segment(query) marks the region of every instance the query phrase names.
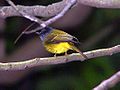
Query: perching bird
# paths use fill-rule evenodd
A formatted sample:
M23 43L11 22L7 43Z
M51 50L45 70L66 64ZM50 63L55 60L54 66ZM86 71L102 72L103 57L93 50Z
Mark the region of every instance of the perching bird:
M80 43L77 38L61 30L55 29L51 27L47 27L49 26L45 27L41 32L37 32L35 33L39 34L40 39L41 39L43 44L47 51L48 51L55 54L55 57L57 53L58 54L67 53L68 50L73 50L80 53L80 55L82 55L86 60L87 58L87 56L82 53L78 48L76 45L77 43L77 45L80 44Z

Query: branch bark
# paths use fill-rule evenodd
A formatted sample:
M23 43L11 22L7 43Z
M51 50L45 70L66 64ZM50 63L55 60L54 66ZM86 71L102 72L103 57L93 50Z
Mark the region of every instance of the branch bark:
M51 65L58 64L66 63L66 59L68 62L75 61L83 61L85 60L82 56L81 57L79 53L74 53L67 56L68 57L64 56L53 57L41 58L37 58L29 60L18 62L12 62L4 63L0 63L0 70L22 70L30 68L37 66ZM110 47L112 48L100 49L91 51L85 52L84 53L89 59L92 58L104 56L111 55L117 53L119 53L120 51L120 45L116 45L118 46ZM20 61L19 59L18 61Z
M17 41L23 34L27 34L34 33L44 28L50 24L51 24L65 15L66 12L75 4L77 0L68 0L70 1L66 2L67 4L62 11L55 16L51 18L46 21L43 21L36 17L27 13L24 11L19 10L14 3L10 0L6 0L6 2L8 2L15 11L25 18L26 18L39 24L41 26L35 29L30 31L26 31L22 32L18 38L17 37Z
M51 4L52 5L45 6L39 5L33 6L29 6L17 5L17 8L22 11L24 11L29 14L35 16L47 17L51 17L56 15L63 10L63 9L66 5L69 0L63 0L63 1ZM78 2L76 3L79 3L89 6L100 8L120 8L120 0L77 0ZM20 16L20 14L15 11L11 6L3 6L1 7L0 8L0 17L6 18L12 16Z
M120 0L78 0L79 2L85 5L86 5L99 8L120 8Z
M43 27L45 27L52 23L52 22L55 22L57 19L61 18L72 7L72 5L74 5L76 3L76 0L69 0L69 2L66 2L67 4L65 7L60 13L58 13L59 14L54 17L46 21L46 22L41 21L41 20L33 15L30 14L25 12L25 11L22 11L17 8L16 5L11 0L6 0L18 14L19 13L20 15L30 20L35 22L39 24L42 26L42 24L44 24ZM41 23L43 23L41 24Z
M69 1L70 0L63 0L63 1L56 3L46 6L39 5L33 6L29 6L17 5L17 8L21 11L23 11L30 15L35 16L47 17L51 17L56 15L60 12L62 11ZM0 8L0 17L7 18L7 17L16 16L21 16L19 13L14 10L15 9L11 7L13 6L4 6Z
M119 71L116 73L108 79L103 81L104 82L100 82L102 83L100 84L93 89L94 90L107 90L112 87L114 87L119 81L120 83L120 71Z

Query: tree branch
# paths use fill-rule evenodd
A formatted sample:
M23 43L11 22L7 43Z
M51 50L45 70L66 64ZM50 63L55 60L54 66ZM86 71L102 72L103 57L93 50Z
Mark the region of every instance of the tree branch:
M120 8L120 0L78 0L79 2L85 5L86 5L99 8Z
M46 21L43 21L36 17L32 15L30 15L24 11L19 10L14 3L10 0L6 0L6 2L8 2L16 12L17 12L22 16L26 18L39 24L41 26L33 30L26 32L28 31L26 31L21 34L20 35L17 39L18 40L21 35L22 37L22 34L27 34L34 33L42 29L50 24L51 24L60 18L64 16L67 11L76 3L76 0L68 0L70 1L66 2L67 4L62 11L55 16Z
M56 15L60 12L62 11L69 1L70 0L63 0L63 1L56 3L46 6L39 5L33 6L29 6L17 5L17 8L21 11L23 11L30 15L35 16L47 17L51 17ZM7 18L7 17L16 16L21 16L19 13L14 10L15 9L11 7L13 6L4 6L0 8L0 17Z
M22 11L24 11L30 15L36 16L47 17L55 16L56 15L63 10L63 9L66 5L69 0L63 0L63 1L51 4L52 5L45 6L39 5L33 6L29 6L17 5L17 8ZM120 8L120 0L77 0L78 2L76 3L79 3L90 6L94 7L103 8ZM7 18L5 17L16 16L20 16L20 14L19 14L10 6L2 6L4 7L0 7L0 17Z
M22 70L33 67L38 66L51 65L55 64L59 64L66 63L66 59L68 62L75 61L83 61L85 60L82 56L81 57L79 53L74 53L67 56L68 57L64 56L53 57L41 58L37 58L29 60L18 62L12 62L4 63L0 63L0 70ZM116 45L118 46L110 47L112 48L100 49L91 51L85 52L84 53L89 59L92 58L104 56L111 55L117 53L119 53L120 51L120 45ZM19 59L18 61L20 61Z
M117 72L117 73L112 76L108 79L103 81L104 82L100 82L102 83L100 84L93 89L94 90L107 90L112 87L114 87L119 81L120 83L120 71Z
M42 23L44 23L43 27L48 26L50 24L54 22L58 19L62 17L70 8L71 6L72 8L72 4L73 6L76 2L76 0L69 0L69 2L67 2L67 4L64 8L60 13L57 13L59 14L54 17L50 19L45 22L42 21L38 18L33 15L31 15L27 13L24 11L19 10L14 3L10 0L6 0L12 7L12 8L22 16L26 18L39 24L42 26L41 22ZM45 25L46 26L44 26L44 25Z

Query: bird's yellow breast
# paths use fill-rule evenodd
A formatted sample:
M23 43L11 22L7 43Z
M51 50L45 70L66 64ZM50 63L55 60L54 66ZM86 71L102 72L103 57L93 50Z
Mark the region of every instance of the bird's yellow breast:
M47 51L51 52L52 53L60 54L66 52L70 49L71 49L71 45L67 42L60 42L62 43L52 44L46 44L44 45Z

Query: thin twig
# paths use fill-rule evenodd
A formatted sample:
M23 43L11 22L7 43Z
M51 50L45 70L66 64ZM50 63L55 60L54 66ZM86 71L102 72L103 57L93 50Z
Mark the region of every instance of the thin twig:
M4 63L0 63L0 70L23 70L29 68L31 68L37 66L51 65L58 64L66 63L66 58L68 62L75 61L83 61L86 59L79 55L81 54L78 53L74 53L69 55L67 57L65 56L52 57L42 58L37 58L29 60L18 62L12 62ZM117 53L119 53L120 51L120 45L116 45L118 46L110 47L112 48L100 49L86 52L83 53L89 58L87 59L98 57L110 55ZM19 59L18 61L20 61Z
M60 18L64 16L67 11L76 3L76 0L69 0L69 2L65 2L68 4L66 6L59 14L52 18L46 21L39 25L43 27L39 27L33 30L25 32L23 33L28 34L33 33L38 31L51 24L56 21Z
M47 26L51 24L60 18L63 17L64 14L76 3L76 0L68 0L68 2L66 2L67 4L63 10L54 17L53 17L50 19L44 22L42 21L38 18L34 16L28 14L22 11L19 11L19 10L11 0L6 0L14 9L24 17L32 21L34 21L38 23L38 25L39 23L41 27L36 28L35 30L31 30L30 32L23 32L23 34L26 33L31 33L32 32L33 33L40 30L41 29L42 29Z
M66 12L75 4L77 0L69 0L67 3L67 4L63 10L57 15L54 17L50 19L43 23L46 25L47 26L52 23L59 19L59 18L63 17Z
M105 80L102 82L97 86L92 90L109 90L107 89L114 87L119 81L120 83L120 71L119 71L112 76L106 80Z
M24 33L25 32L31 27L35 24L35 22L33 23L26 28L23 32L23 33L20 34L14 42L15 45L17 42Z
M42 21L38 18L32 15L28 14L23 11L19 10L14 3L10 0L6 0L12 7L13 9L17 11L20 15L26 18L39 24L43 23L43 21Z

